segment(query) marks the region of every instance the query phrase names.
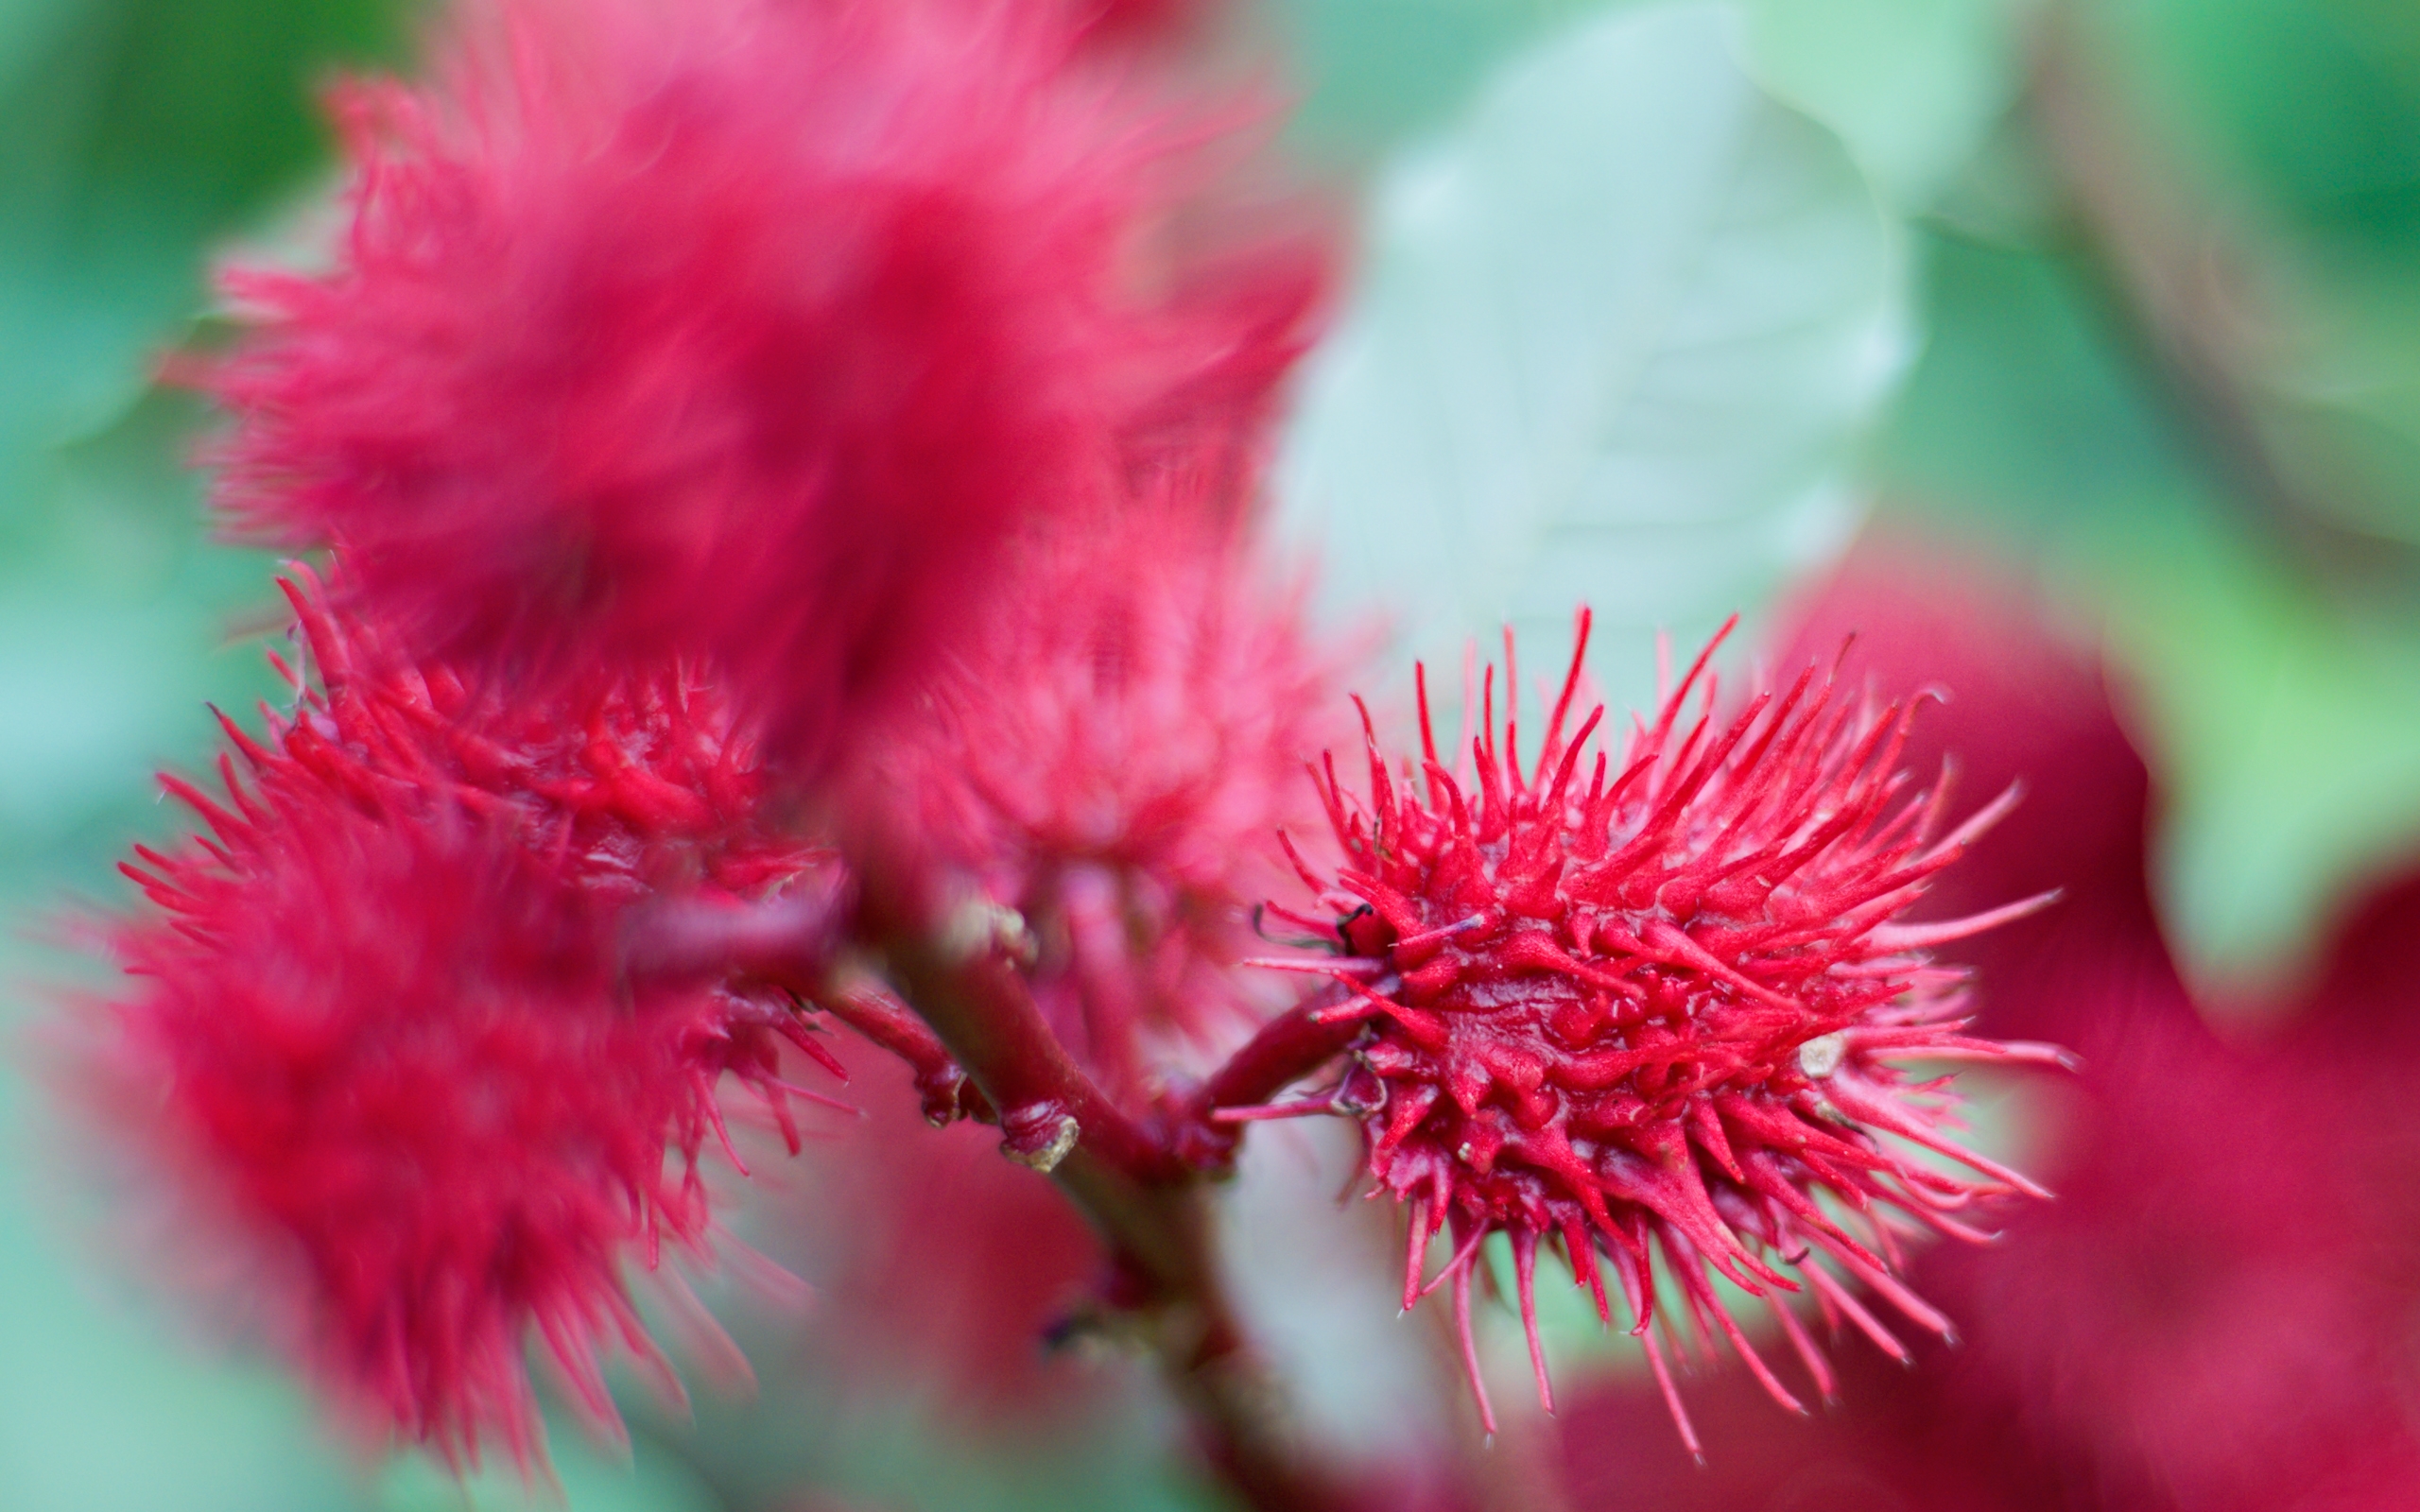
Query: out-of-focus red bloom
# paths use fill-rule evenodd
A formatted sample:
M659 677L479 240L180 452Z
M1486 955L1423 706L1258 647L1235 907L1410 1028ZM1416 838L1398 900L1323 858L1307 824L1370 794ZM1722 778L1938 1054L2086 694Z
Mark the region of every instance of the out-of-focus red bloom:
M2378 1330L2377 1319L2404 1310L2362 1250L2379 1240L2348 1158L2375 1138L2328 1091L2334 1078L2287 1054L2222 1046L2193 1018L2182 993L2157 981L2129 981L2114 959L2103 1008L2136 1019L2126 1052L2092 1067L2083 1096L2056 1136L2057 1209L2014 1225L2002 1248L1935 1266L1942 1295L1992 1310L1968 1343L1975 1362L1958 1385L1963 1411L2004 1416L2033 1442L2081 1452L2105 1503L2236 1508L2283 1505L2357 1450L2411 1438L2379 1385L2405 1342Z
M2001 1246L1927 1260L1926 1285L1976 1321L1951 1397L1960 1413L2010 1425L2029 1454L2061 1466L2066 1505L2283 1506L2399 1440L2405 1461L2420 1462L2407 1432L2387 1422L2385 1383L2411 1368L2369 1320L2405 1306L2379 1257L2394 1231L2374 1194L2405 1184L2378 1169L2401 1119L2363 1107L2359 1091L2381 1068L2414 1064L2374 1035L2357 1049L2322 1043L2329 1005L2347 1002L2341 968L2262 1043L2224 1043L2203 1022L2162 942L2150 893L2145 843L2151 791L2089 658L2050 644L2022 593L1967 562L1889 543L1865 551L1810 610L1801 644L1859 630L1858 656L1875 676L1950 680L1960 693L1937 723L1979 766L2025 765L2032 823L1994 838L1962 868L2008 885L2061 884L2066 902L1973 947L1987 973L1982 1022L1995 1032L2049 1033L2082 1048L2086 1072L2073 1092L2051 1107L2047 1177L2063 1200L2014 1223Z
M121 927L116 945L141 985L123 1005L104 1077L111 1110L179 1178L181 1193L248 1239L269 1276L260 1294L292 1303L291 1342L350 1413L474 1461L484 1439L528 1457L542 1441L522 1359L525 1337L537 1331L589 1412L612 1420L596 1353L616 1345L654 1357L624 1289L626 1261L652 1263L663 1240L701 1246L709 1218L697 1156L721 1125L713 1084L728 1069L779 1095L771 1026L710 988L653 988L614 974L616 910L607 895L568 884L508 825L458 809L366 811L333 791L287 787L203 808L214 833L182 857L151 856L140 877L161 912Z
M1356 994L1336 1013L1368 1020L1342 1080L1312 1104L1361 1119L1374 1179L1411 1208L1405 1300L1450 1282L1476 1389L1468 1311L1482 1239L1509 1233L1540 1388L1550 1403L1530 1292L1539 1242L1560 1240L1575 1276L1609 1312L1595 1257L1608 1255L1685 1440L1695 1445L1653 1332L1675 1327L1656 1298L1657 1249L1701 1337L1720 1331L1779 1401L1799 1405L1758 1358L1711 1283L1717 1273L1764 1299L1823 1392L1832 1369L1778 1294L1808 1288L1835 1324L1845 1318L1895 1356L1908 1352L1846 1283L1861 1281L1929 1332L1949 1324L1897 1280L1899 1236L1917 1226L1976 1238L1961 1213L1981 1197L2039 1188L1953 1141L1956 1104L1945 1079L1910 1084L1895 1060L2046 1060L2056 1051L1964 1037L1964 973L1932 964L1925 951L2031 910L2040 899L1928 926L1899 919L1938 872L2007 809L2005 797L1936 839L1947 794L1909 795L1898 763L1913 710L1841 696L1813 671L1723 720L1702 656L1651 727L1636 727L1616 764L1590 745L1602 710L1565 736L1582 669L1578 651L1532 765L1523 763L1511 707L1498 738L1491 671L1470 785L1443 766L1423 708L1425 786L1398 785L1372 738L1367 806L1344 795L1329 764L1320 788L1346 860L1333 883L1304 877L1343 918L1326 930L1345 958L1331 969ZM1420 1266L1431 1238L1449 1227L1456 1249L1443 1273L1424 1288ZM1907 1156L1885 1134L1970 1166L1972 1179ZM1703 679L1703 711L1682 717Z
M362 615L336 612L318 576L299 566L280 583L295 611L306 661L300 668L271 657L296 688L296 710L288 718L264 709L273 753L222 718L227 735L268 782L308 780L370 804L400 793L444 798L477 811L517 811L535 824L545 844L565 846L593 885L614 877L631 887L708 887L746 897L776 888L829 857L769 814L765 776L724 688L701 664L658 657L631 666L596 663L535 693L491 678L470 680L443 662L412 658L394 630Z
M325 275L237 272L227 283L256 329L206 380L237 421L222 447L221 509L246 536L348 549L360 595L422 647L541 673L674 652L711 656L767 719L774 747L809 769L914 669L984 586L994 551L1022 519L1082 516L1151 462L1170 418L1267 385L1290 357L1318 268L1303 241L1242 250L1202 270L1176 253L1173 217L1212 167L1166 109L1103 70L1076 67L1064 29L1016 3L781 4L773 0L506 0L450 38L438 88L355 88L341 98L354 165L352 224Z
M729 1149L716 1091L725 1073L755 1086L796 1149L778 1055L785 1038L838 1071L781 1002L761 1002L712 981L627 968L631 902L677 884L685 897L765 889L797 874L808 852L750 830L756 775L721 703L682 674L592 680L581 702L514 704L472 691L440 666L401 663L376 627L338 630L305 576L287 583L320 680L262 743L227 725L247 774L223 756L224 799L165 778L209 831L173 853L142 847L129 871L155 907L112 928L113 948L139 984L116 1005L92 1067L108 1125L271 1274L262 1292L291 1305L274 1323L356 1421L395 1429L455 1460L497 1441L525 1460L542 1449L522 1351L534 1327L587 1410L612 1421L596 1354L617 1345L655 1359L626 1293L622 1268L634 1257L651 1267L666 1239L703 1254L710 1215L698 1159L709 1135Z
M1107 1257L1098 1239L1060 1191L999 1154L997 1133L969 1123L931 1128L907 1076L848 1041L837 1047L853 1071L852 1092L866 1120L809 1146L795 1168L800 1196L779 1210L794 1230L782 1244L817 1285L820 1303L804 1318L802 1343L838 1389L906 1395L962 1420L1028 1422L1060 1418L1096 1403L1117 1377L1080 1351L1052 1349L1051 1336L1099 1283Z
M981 645L953 668L916 735L893 750L878 774L883 787L909 805L927 844L976 873L994 901L1019 910L1034 937L1033 991L1060 1038L1121 1094L1139 1092L1176 1038L1201 1038L1252 1011L1254 986L1232 969L1252 946L1248 908L1285 875L1274 837L1281 826L1313 816L1301 766L1328 736L1332 666L1308 648L1299 593L1273 580L1223 523L1139 508L1101 530L1055 535L1033 543L982 627Z

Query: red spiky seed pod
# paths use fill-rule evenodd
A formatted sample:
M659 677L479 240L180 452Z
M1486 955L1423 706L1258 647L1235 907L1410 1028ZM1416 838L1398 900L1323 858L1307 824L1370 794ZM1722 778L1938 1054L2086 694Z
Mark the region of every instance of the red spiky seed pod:
M596 1356L616 1347L661 1365L630 1299L623 1268L670 1244L705 1255L712 1218L699 1160L709 1141L739 1163L717 1098L725 1074L755 1089L794 1153L800 1138L786 1099L827 1100L781 1080L781 1041L840 1072L783 1000L735 988L710 971L633 964L638 907L664 897L724 906L801 877L813 852L754 824L757 768L715 690L677 665L642 673L598 668L560 700L515 699L398 654L385 627L330 617L317 580L299 568L286 588L317 682L296 676L297 705L256 740L230 720L220 798L173 776L162 781L202 819L208 833L125 867L154 906L112 922L106 940L138 984L106 1005L82 1068L100 1126L145 1168L166 1171L182 1209L199 1213L241 1270L272 1275L270 1329L308 1366L344 1418L475 1464L486 1443L527 1463L544 1452L523 1356L526 1335L540 1334L581 1408L610 1428L614 1420Z
M505 821L454 808L369 810L332 789L297 785L201 805L212 835L130 869L157 906L114 930L114 949L138 985L110 1009L111 1033L86 1068L112 1143L170 1177L177 1196L254 1281L245 1292L276 1310L268 1329L309 1367L341 1418L474 1464L495 1442L525 1463L543 1456L542 1430L523 1362L526 1339L542 1337L583 1411L609 1427L615 1421L597 1356L616 1348L661 1366L630 1297L622 1267L668 1243L704 1254L712 1217L698 1160L706 1143L727 1143L715 1084L727 1070L780 1098L771 1030L747 1005L700 984L633 982L616 971L617 901L564 877Z
M1225 523L1140 507L1098 530L1058 533L1031 541L983 623L982 649L960 660L912 734L885 750L868 801L909 804L922 841L977 877L991 900L1018 911L1033 939L1032 990L1055 1032L1119 1096L1138 1095L1170 1053L1248 1022L1272 1005L1231 969L1252 947L1249 908L1286 874L1273 835L1288 822L1318 819L1299 765L1340 730L1327 713L1335 668L1309 646L1298 588L1277 579Z
M1680 1314L1706 1339L1722 1334L1778 1401L1804 1410L1755 1352L1710 1281L1718 1274L1766 1301L1821 1392L1831 1394L1831 1367L1782 1294L1806 1290L1832 1324L1849 1323L1895 1356L1907 1350L1853 1289L1859 1282L1920 1328L1946 1335L1950 1324L1897 1279L1898 1238L1914 1228L1976 1238L1961 1213L1984 1197L2041 1189L1952 1139L1956 1101L1945 1079L1914 1082L1897 1060L2056 1061L2056 1049L1963 1036L1964 976L1925 951L2033 910L2047 896L1949 922L1901 922L1931 877L2012 806L2012 790L1937 839L1947 785L1912 795L1896 765L1914 708L1844 696L1813 670L1719 718L1707 647L1651 726L1635 725L1617 760L1593 745L1603 709L1566 735L1589 626L1583 610L1574 658L1532 766L1521 762L1511 700L1498 740L1493 668L1463 780L1442 765L1421 680L1422 782L1396 782L1371 734L1366 802L1341 788L1331 758L1314 777L1345 859L1332 880L1301 870L1337 922L1305 918L1345 959L1325 964L1352 995L1326 1016L1366 1022L1341 1079L1310 1101L1228 1116L1339 1111L1361 1122L1371 1180L1410 1209L1404 1305L1449 1285L1479 1412L1494 1429L1471 1336L1471 1288L1486 1236L1509 1234L1538 1389L1553 1404L1534 1314L1536 1250L1555 1244L1610 1320L1598 1256L1609 1260L1684 1439L1698 1448L1663 1356ZM1424 1285L1423 1260L1436 1234L1450 1229L1452 1259ZM1944 1156L1975 1174L1954 1175L1902 1146ZM1658 1299L1659 1271L1678 1287L1677 1308ZM1692 690L1703 688L1702 711L1684 721Z
M720 679L695 660L659 657L627 663L592 663L550 689L535 690L410 652L404 637L346 593L350 564L340 558L330 581L298 562L278 581L294 612L299 663L269 654L295 692L290 713L261 710L274 755L222 717L224 732L268 783L302 777L365 798L406 791L482 810L511 806L580 860L593 885L611 875L631 887L702 887L726 895L758 897L833 861L828 852L773 817L759 755Z
M353 164L350 222L324 273L236 269L224 282L250 334L199 376L235 421L218 449L220 513L244 537L290 548L334 544L354 552L354 591L420 644L456 661L501 662L523 683L674 649L715 659L788 763L811 776L918 677L991 580L992 557L1028 522L1099 507L1158 442L1149 435L1202 392L1240 412L1284 368L1320 273L1317 254L1288 235L1194 269L1174 229L1219 172L1185 108L1072 60L1063 26L1019 0L906 0L842 6L756 0L505 0L473 8L440 35L434 84L350 88L337 97Z

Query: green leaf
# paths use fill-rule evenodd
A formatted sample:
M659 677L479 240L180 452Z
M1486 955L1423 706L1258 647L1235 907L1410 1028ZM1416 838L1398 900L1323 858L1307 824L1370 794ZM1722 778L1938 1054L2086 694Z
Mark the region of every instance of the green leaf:
M1771 91L1838 131L1888 198L1905 210L1927 208L1977 149L2015 96L2020 77L2019 11L2030 8L2021 0L1745 0L1747 52L1751 69Z
M2129 94L2152 110L2188 167L2219 177L2233 193L2249 195L2337 266L2408 267L2420 241L2420 9L2397 0L2135 0L2087 7L2100 48L2127 73Z
M1504 67L1452 132L1392 164L1375 189L1358 294L1311 364L1277 475L1282 526L1323 559L1333 603L1391 610L1405 651L1459 665L1461 645L1510 622L1534 646L1532 667L1552 664L1579 603L1593 604L1604 627L1591 667L1616 706L1651 695L1651 632L1667 627L1686 644L1838 549L1859 513L1840 474L1862 425L1903 366L1902 263L1893 228L1837 137L1763 94L1736 62L1725 11L1695 4L1624 10L1561 34Z
M1409 134L1434 129L1465 100L1505 56L1560 22L1604 7L1590 0L1274 0L1270 8L1304 86L1304 98L1288 125L1290 137L1314 156L1361 162Z
M405 0L44 0L0 30L0 527L20 535L29 514L51 508L52 449L108 424L142 393L149 355L168 344L201 298L201 266L211 241L263 212L321 158L324 139L308 90L332 66L395 52Z
M2169 935L2214 1010L2239 1013L2258 1008L2306 964L2338 912L2365 887L2407 867L2420 825L2420 628L2407 608L2370 610L2325 593L2248 541L2207 525L2146 533L2104 558L2111 638L2163 784L2163 818L2153 841L2154 876Z

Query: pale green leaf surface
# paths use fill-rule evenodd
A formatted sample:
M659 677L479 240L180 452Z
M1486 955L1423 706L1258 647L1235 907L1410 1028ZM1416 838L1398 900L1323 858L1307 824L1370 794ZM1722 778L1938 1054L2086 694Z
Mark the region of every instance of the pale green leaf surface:
M1995 121L2008 109L2021 81L2021 26L2030 0L1744 0L1746 55L1753 73L1774 94L1839 132L1886 198L1906 211L1926 209L1983 142Z
M1859 512L1840 477L1862 422L1897 375L1905 351L1898 246L1860 173L1833 135L1762 94L1737 62L1726 11L1696 5L1621 10L1554 37L1507 65L1452 132L1393 163L1374 190L1358 295L1312 363L1277 477L1282 526L1322 561L1332 605L1391 614L1402 651L1457 666L1465 642L1512 623L1543 668L1563 653L1574 607L1593 604L1602 627L1591 671L1616 706L1651 696L1652 632L1667 627L1685 645L1838 549Z
M1367 1465L1399 1464L1454 1429L1442 1408L1457 1383L1441 1370L1432 1332L1400 1317L1403 1237L1392 1205L1336 1201L1364 1161L1358 1135L1335 1119L1308 1119L1262 1125L1242 1144L1236 1180L1218 1193L1218 1232L1227 1280L1254 1337L1262 1342L1309 1435Z
M2106 597L2113 650L2127 672L2135 712L2163 781L2164 813L2153 844L2154 874L2169 933L2212 1006L2256 1005L2308 963L2329 927L2360 891L2406 866L2420 822L2420 642L2409 612L2382 619L2327 598L2244 540L2207 528L2169 531L2120 545L2104 561L2120 578Z
M1268 8L1303 96L1288 126L1293 142L1314 158L1357 164L1411 135L1438 129L1506 57L1580 14L1603 12L1609 0L1271 0Z

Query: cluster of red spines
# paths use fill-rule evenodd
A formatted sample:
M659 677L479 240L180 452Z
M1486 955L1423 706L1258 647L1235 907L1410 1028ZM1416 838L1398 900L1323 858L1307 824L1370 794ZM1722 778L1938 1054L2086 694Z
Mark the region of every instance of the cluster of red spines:
M769 785L754 747L718 678L699 662L667 657L631 665L596 664L536 696L508 679L409 656L404 638L357 611L339 615L319 576L298 563L279 584L292 606L307 662L300 669L270 654L296 692L292 715L261 710L278 756L330 788L369 803L401 793L441 795L473 810L514 812L542 826L597 883L614 876L635 887L705 885L738 897L763 894L830 860L826 852L769 819ZM233 721L221 718L228 738L269 782L280 763Z
M1032 990L1057 1034L1122 1095L1137 1092L1178 1041L1245 1022L1253 986L1231 969L1251 946L1248 906L1284 873L1274 836L1284 824L1316 815L1301 783L1301 763L1329 733L1332 667L1309 647L1299 594L1266 572L1227 527L1140 510L1108 529L1037 541L983 625L982 647L955 667L915 739L899 742L881 769L884 786L918 807L921 831L973 871L994 902L1017 909L1033 937Z
M1962 973L1931 964L1924 951L2037 907L2041 899L1947 923L1899 922L1932 876L2009 807L2009 794L1938 839L1946 786L1912 796L1896 765L1913 709L1843 696L1813 671L1719 719L1706 650L1651 727L1636 726L1617 762L1591 746L1602 709L1565 737L1582 669L1577 650L1532 768L1523 766L1510 708L1498 743L1491 670L1470 778L1460 781L1440 762L1422 688L1423 788L1396 782L1372 738L1368 802L1345 794L1329 762L1317 782L1346 860L1332 882L1304 877L1343 918L1323 929L1345 958L1331 965L1354 995L1328 1016L1367 1021L1345 1075L1310 1106L1356 1115L1367 1132L1369 1175L1411 1209L1405 1303L1449 1282L1468 1349L1470 1289L1486 1235L1509 1234L1542 1395L1547 1390L1530 1289L1538 1244L1554 1241L1609 1316L1597 1255L1608 1257L1658 1375L1671 1387L1651 1323L1673 1324L1656 1293L1659 1269L1679 1286L1678 1314L1729 1340L1779 1400L1798 1404L1761 1362L1710 1283L1715 1274L1763 1298L1824 1394L1831 1369L1780 1294L1806 1287L1833 1324L1846 1320L1895 1355L1906 1351L1843 1281L1863 1282L1922 1328L1945 1333L1949 1324L1895 1280L1897 1236L1911 1224L1971 1238L1961 1212L1991 1194L2039 1189L1948 1138L1956 1104L1943 1080L1911 1085L1893 1060L2042 1060L2056 1051L1962 1036ZM1455 1247L1445 1270L1424 1289L1420 1269L1431 1239L1449 1228ZM1954 1176L1893 1145L1893 1138L1965 1164L1976 1177ZM1703 681L1703 708L1684 725L1684 707Z
M848 785L971 686L942 669L976 662L989 792L1020 786L1060 733L1121 731L1084 747L1090 779L1051 768L1046 813L969 799L980 822L917 815L896 867L915 893L928 853L964 862L1123 950L1120 993L1193 1001L1250 888L1234 856L1272 823L1273 764L1247 760L1308 701L1288 608L1246 601L1241 550L1148 551L1118 579L1099 536L1240 536L1283 377L1307 341L1327 250L1293 218L1244 214L1205 238L1202 209L1253 192L1229 147L1257 111L1157 48L1206 6L975 0L479 0L438 34L430 85L350 85L335 96L351 167L346 225L320 270L237 270L225 283L247 331L227 356L186 368L232 414L216 452L221 516L251 540L335 551L337 572L285 583L302 631L293 706L251 733L226 719L225 798L168 779L211 832L129 868L156 905L117 926L117 949L147 980L118 1002L99 1069L119 1114L254 1243L302 1257L296 1322L327 1381L452 1455L494 1434L526 1453L534 1429L518 1350L533 1324L600 1413L592 1347L637 1335L618 1272L625 1252L705 1233L696 1160L726 1072L762 1091L794 1147L779 1041L826 1062L783 989L814 990L850 903L835 846L858 842ZM890 1003L849 1021L916 1064L932 1109L990 1111L925 1026ZM1132 677L1099 677L1048 616L1078 578L1089 586L1081 624L1137 658ZM1145 931L1099 931L1076 873L1098 863L1128 895L1156 887ZM1106 780L1114 854L1066 845L1069 816ZM1001 591L1021 634L1003 649L968 639ZM1214 696L1224 745L1168 756ZM367 1206L325 1176L340 1165L386 1193ZM1119 1029L1118 1075L1139 1079L1132 1024ZM490 1150L492 1118L521 1125L521 1144Z
M722 1008L702 991L639 992L616 1004L610 907L560 885L510 833L462 811L417 820L263 794L235 821L216 813L204 855L153 860L145 889L168 916L122 929L119 954L147 986L119 1011L122 1033L100 1077L120 1137L147 1139L180 1176L182 1199L245 1240L288 1315L270 1320L346 1412L476 1463L483 1435L526 1459L541 1440L522 1352L534 1327L591 1413L613 1418L596 1358L599 1345L652 1353L625 1291L621 1266L634 1248L650 1260L662 1239L699 1245L709 1217L695 1159L717 1116L698 1048L729 1044ZM667 1143L686 1159L667 1169Z
M329 273L239 272L228 284L256 329L203 379L237 420L221 448L220 507L244 533L283 545L348 548L371 610L449 660L500 662L521 678L673 651L716 660L786 760L811 771L863 730L981 596L994 555L1023 523L1110 507L1130 468L1150 463L1171 409L1233 387L1256 393L1289 361L1319 267L1301 241L1275 237L1198 277L1158 243L1207 174L1166 101L1082 60L1061 18L1008 0L897 0L882 5L781 4L773 0L517 0L455 39L442 90L360 89L346 97L354 171L353 223Z
M698 1160L710 1135L736 1162L717 1096L725 1074L753 1086L796 1150L779 1053L785 1040L838 1072L781 1001L763 1001L695 973L634 971L626 956L631 908L669 893L709 900L794 878L815 858L793 842L747 836L757 776L724 711L678 674L600 682L581 712L482 695L440 665L402 663L373 627L337 628L306 574L286 582L320 680L259 741L226 721L236 754L221 758L225 799L164 777L209 831L174 853L145 847L126 868L156 907L115 927L114 951L144 985L113 1009L117 1033L93 1067L114 1129L181 1174L185 1196L263 1263L297 1267L278 1288L290 1313L272 1321L346 1408L458 1458L476 1459L484 1435L526 1462L540 1447L522 1349L534 1328L592 1416L614 1419L596 1358L601 1345L656 1359L630 1302L622 1269L634 1256L651 1270L666 1238L704 1255L711 1215Z

